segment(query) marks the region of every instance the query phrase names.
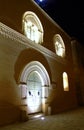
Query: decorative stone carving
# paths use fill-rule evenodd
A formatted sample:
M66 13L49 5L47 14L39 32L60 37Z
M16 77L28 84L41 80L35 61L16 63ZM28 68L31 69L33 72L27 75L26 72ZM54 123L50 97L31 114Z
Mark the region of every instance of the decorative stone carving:
M66 64L66 60L61 58L57 56L56 55L55 53L46 48L41 45L38 45L33 42L27 38L27 37L22 34L18 32L17 32L9 27L0 22L0 33L4 38L8 38L14 41L16 41L23 44L28 48L29 47L34 49L47 56L52 58L57 61L63 64Z

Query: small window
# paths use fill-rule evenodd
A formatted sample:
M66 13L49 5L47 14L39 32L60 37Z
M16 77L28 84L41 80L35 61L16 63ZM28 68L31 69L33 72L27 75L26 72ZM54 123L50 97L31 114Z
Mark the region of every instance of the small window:
M57 55L61 57L64 57L65 55L65 46L63 41L60 35L58 33L57 36L56 34L54 38L55 50Z
M23 16L23 31L24 33L27 37L28 38L36 43L40 43L40 45L43 41L43 28L41 23L39 19L36 15L36 14L30 11L26 12Z
M63 75L63 85L64 91L69 91L69 85L68 80L68 76L66 72L64 72Z

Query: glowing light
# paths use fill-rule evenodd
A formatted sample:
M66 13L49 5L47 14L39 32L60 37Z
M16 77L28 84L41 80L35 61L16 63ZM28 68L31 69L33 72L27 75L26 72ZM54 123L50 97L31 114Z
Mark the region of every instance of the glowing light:
M54 41L55 39L54 43L55 41L55 45L56 53L58 56L64 57L65 55L65 46L63 41L60 35L58 33L55 37Z
M66 72L64 72L63 75L63 81L64 91L69 91L69 85L68 80L68 76Z
M39 0L41 2L44 0Z
M40 118L43 120L46 118L42 117Z
M34 42L38 44L38 43L42 43L43 41L43 29L42 25L40 21L36 15L37 14L32 13L34 12L29 11L27 12L25 12L23 19L23 25L24 33L27 37L28 38ZM44 0L40 0L42 1L39 1L39 3L43 1Z
M36 118L38 118L42 116L42 114L41 114L33 116Z
M40 36L38 29L36 25L34 25L31 21L27 21L29 22L25 23L25 30L27 37L33 41L36 41L34 42L39 43L39 38L40 38L39 34Z
M31 27L32 26L32 22L30 21L28 21L27 24L27 26Z

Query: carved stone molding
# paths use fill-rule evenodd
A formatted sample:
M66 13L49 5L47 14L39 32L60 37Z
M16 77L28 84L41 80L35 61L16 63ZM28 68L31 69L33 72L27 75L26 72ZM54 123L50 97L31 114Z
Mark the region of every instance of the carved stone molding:
M66 60L57 56L55 53L44 47L42 45L36 44L29 39L27 37L20 33L14 30L0 22L0 36L1 34L4 38L8 38L14 41L16 41L22 44L26 45L26 47L28 47L29 49L29 47L34 49L40 52L41 53L42 53L47 56L52 58L57 61L63 64L66 64Z
M25 43L26 42L28 42L28 39L23 35L19 33L12 29L0 22L0 34L4 36L6 38L12 39L12 40Z

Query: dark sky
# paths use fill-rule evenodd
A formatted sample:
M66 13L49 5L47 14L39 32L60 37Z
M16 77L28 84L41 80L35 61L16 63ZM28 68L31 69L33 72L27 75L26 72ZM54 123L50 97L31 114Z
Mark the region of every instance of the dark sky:
M83 0L44 0L41 2L38 1L40 0L34 0L50 15L56 22L57 23L72 37L75 37L80 43L84 45L84 7Z

